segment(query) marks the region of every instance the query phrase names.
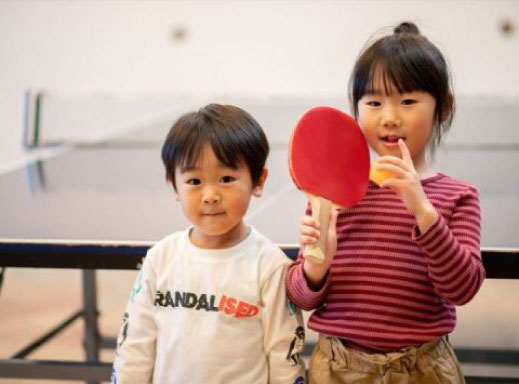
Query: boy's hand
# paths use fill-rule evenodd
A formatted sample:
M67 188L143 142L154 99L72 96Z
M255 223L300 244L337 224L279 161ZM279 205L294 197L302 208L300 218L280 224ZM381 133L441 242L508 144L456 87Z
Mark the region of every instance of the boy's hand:
M377 159L376 169L385 170L389 171L395 174L395 178L387 179L381 183L380 187L387 187L395 191L406 207L416 218L419 229L423 233L438 219L438 213L425 194L421 183L419 174L416 171L409 151L404 141L400 138L398 142L402 155L402 159L391 156L383 156Z
M311 287L318 287L326 274L329 268L337 247L336 226L338 210L332 209L328 233L327 236L325 258L323 263L315 263L308 259L304 260L303 268L307 279ZM320 238L319 226L319 222L310 216L305 216L301 219L300 232L301 230L300 241L301 251L308 244L313 244Z

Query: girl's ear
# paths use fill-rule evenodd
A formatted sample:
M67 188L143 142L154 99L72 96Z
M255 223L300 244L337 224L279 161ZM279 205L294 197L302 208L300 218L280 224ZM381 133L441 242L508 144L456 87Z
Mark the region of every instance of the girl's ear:
M445 105L444 103L443 109L441 112L440 119L439 123L443 123L452 113L454 101L454 96L450 93L449 93L446 98Z
M264 168L261 173L260 177L257 183L253 188L252 195L256 197L260 197L262 195L264 186L267 178L268 176L268 169Z

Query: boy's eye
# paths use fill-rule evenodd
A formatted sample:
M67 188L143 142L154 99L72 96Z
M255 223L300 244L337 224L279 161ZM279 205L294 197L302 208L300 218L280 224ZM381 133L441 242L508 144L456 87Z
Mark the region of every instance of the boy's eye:
M235 178L231 176L224 176L220 179L221 181L221 182L225 183L229 183L235 180Z
M201 180L196 178L191 178L186 181L187 184L192 185L197 185L201 184Z

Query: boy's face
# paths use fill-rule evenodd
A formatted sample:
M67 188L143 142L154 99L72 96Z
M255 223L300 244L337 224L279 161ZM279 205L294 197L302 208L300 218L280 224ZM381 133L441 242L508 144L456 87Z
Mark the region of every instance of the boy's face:
M179 166L175 169L176 197L180 202L184 213L188 219L194 226L190 239L193 244L201 248L224 248L234 245L246 237L248 230L242 219L248 208L251 196L261 196L265 180L267 176L267 169L264 170L258 185L253 186L249 169L243 161L237 169L229 168L220 162L209 144L206 144L200 156L199 161L193 169L182 170Z

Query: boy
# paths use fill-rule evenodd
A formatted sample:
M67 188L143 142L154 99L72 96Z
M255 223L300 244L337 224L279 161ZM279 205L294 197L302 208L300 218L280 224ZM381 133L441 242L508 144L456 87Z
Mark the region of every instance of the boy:
M265 164L269 149L268 142L260 126L248 113L234 106L211 104L199 110L182 116L171 129L162 147L162 156L168 181L172 183L175 195L192 226L184 231L171 234L149 250L132 291L119 337L112 383L248 383L304 383L304 365L301 359L302 317L287 300L284 285L286 267L290 262L279 248L243 221L251 196L260 197L268 174Z

